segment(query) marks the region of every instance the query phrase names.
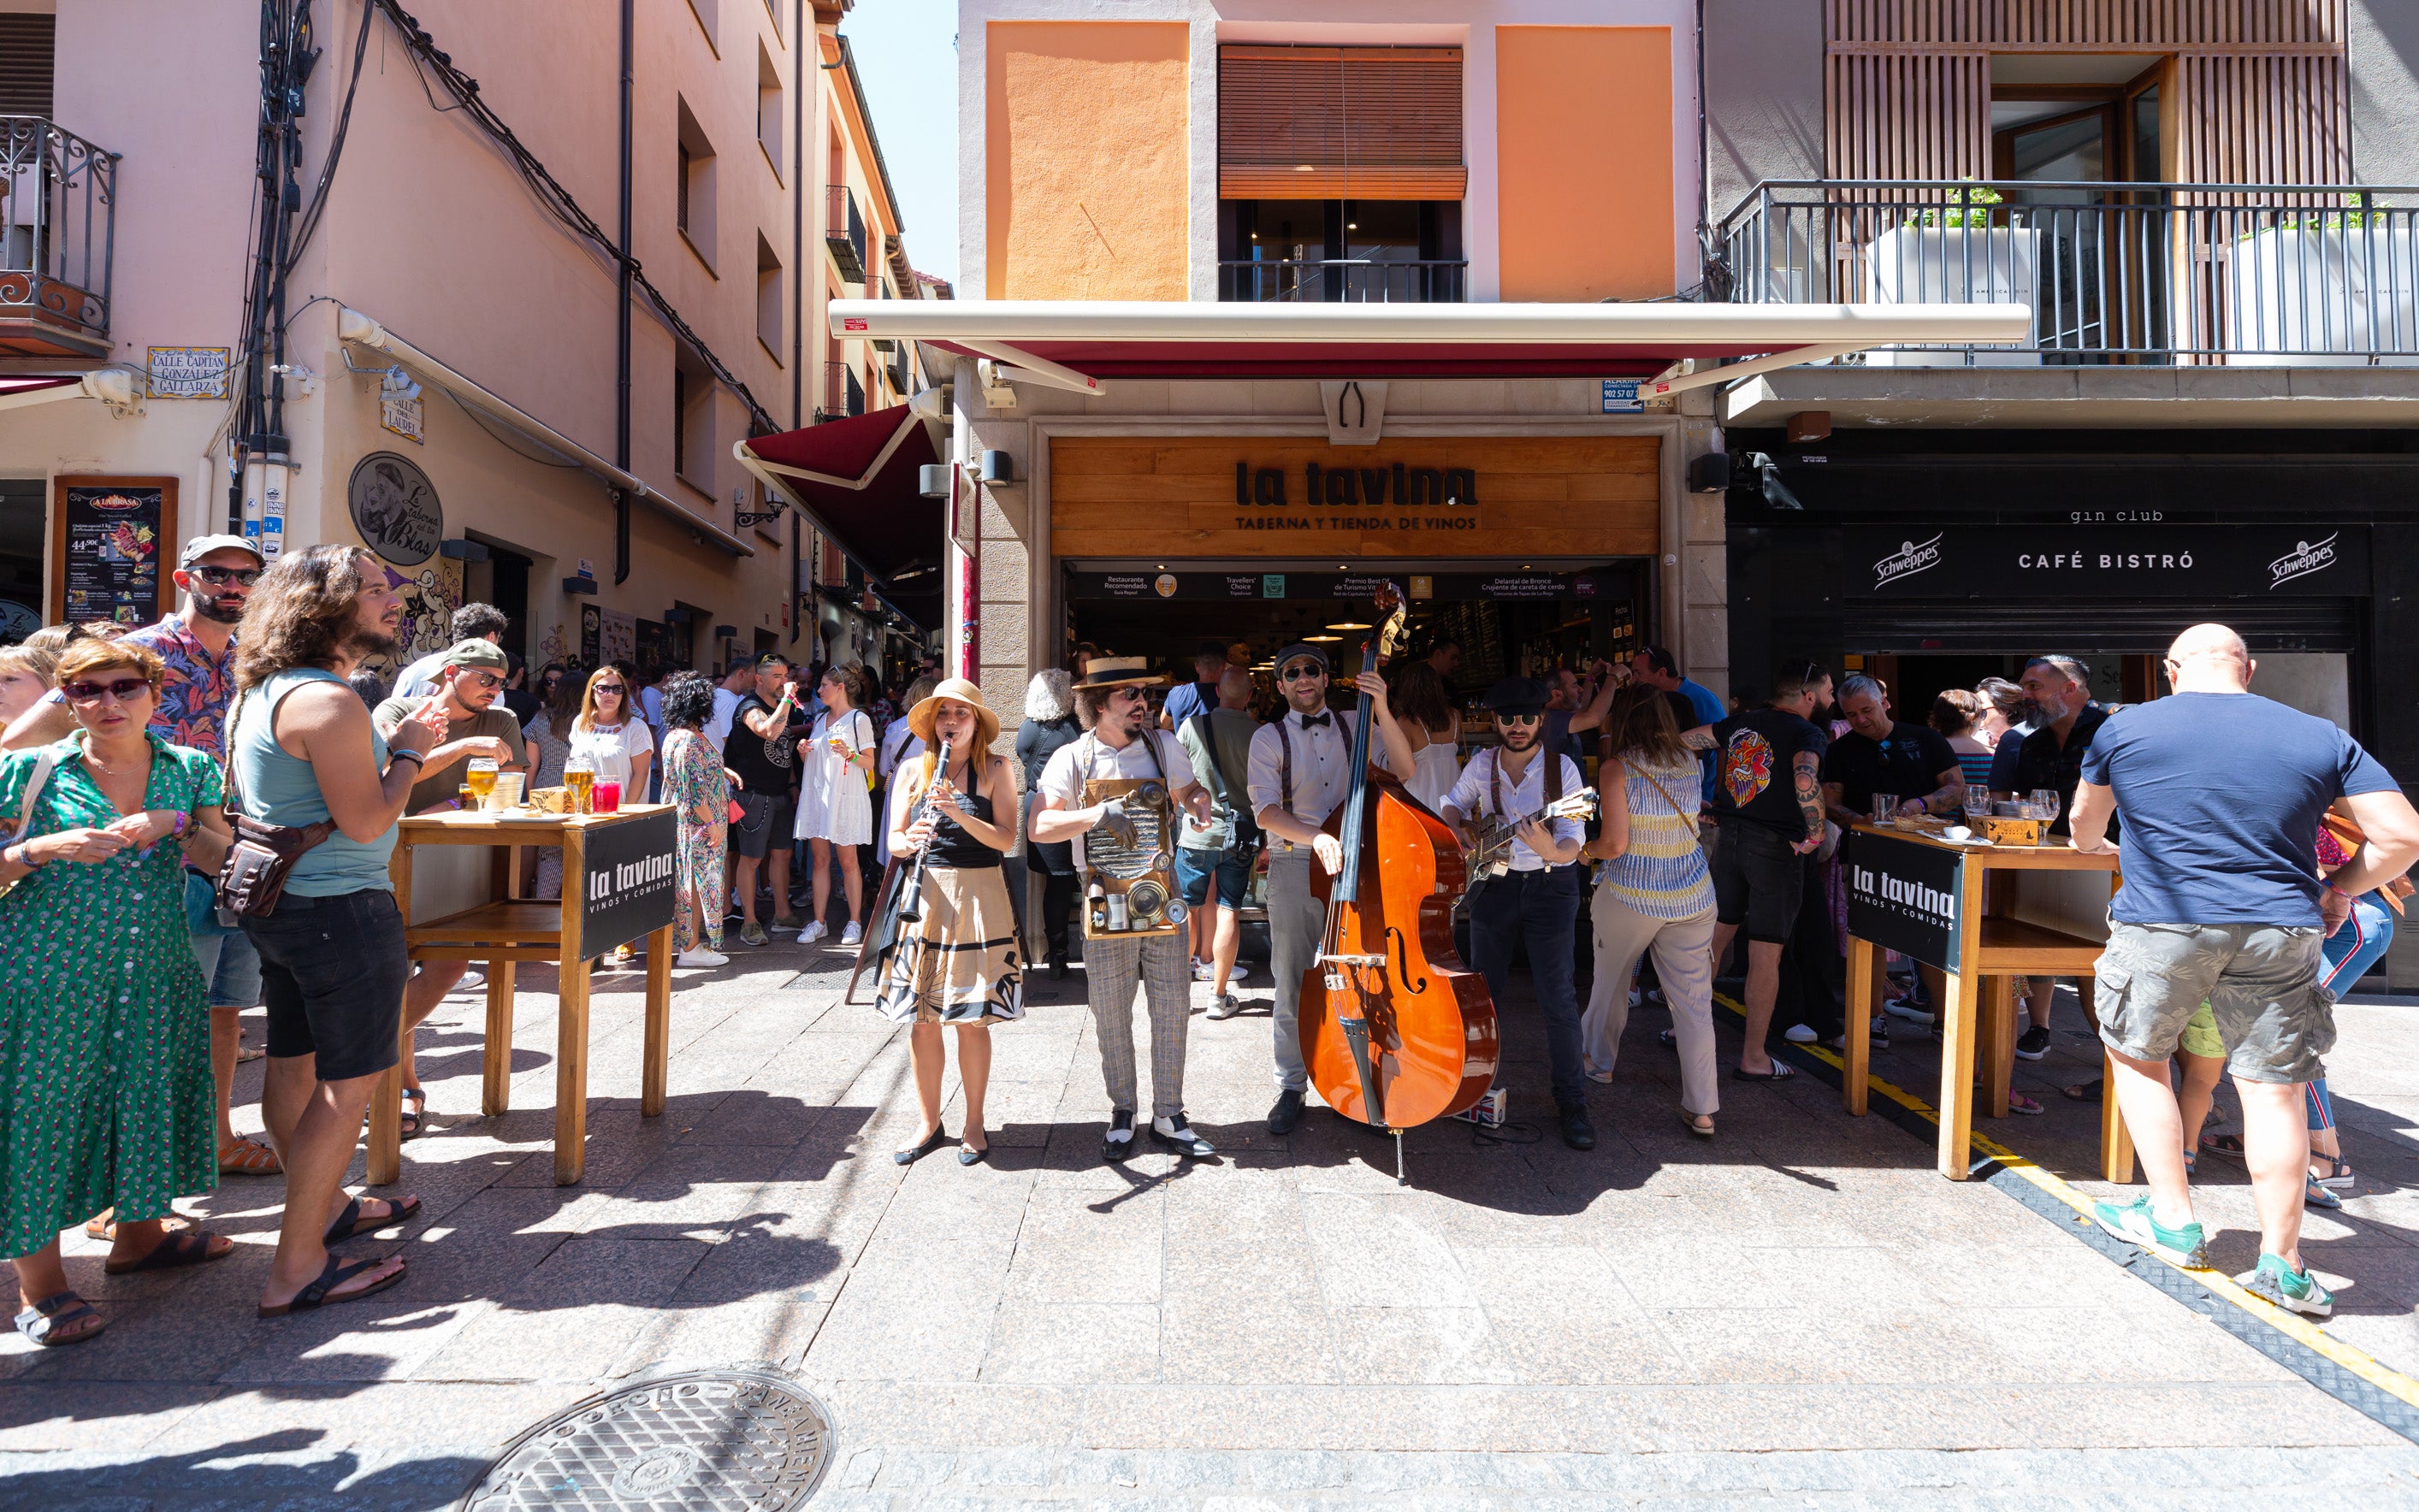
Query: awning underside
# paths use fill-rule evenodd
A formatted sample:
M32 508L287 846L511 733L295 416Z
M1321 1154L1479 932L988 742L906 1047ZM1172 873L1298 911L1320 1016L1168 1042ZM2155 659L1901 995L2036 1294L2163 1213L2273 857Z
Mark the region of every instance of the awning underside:
M864 415L749 440L739 446L739 457L796 504L813 525L871 576L878 592L896 608L928 626L935 622L947 501L921 496L919 469L939 460L929 426L903 405Z
M1026 339L1014 344L1020 350L1102 378L1622 378L1653 376L1676 361L1693 357L1706 362L1740 354L1723 346L1548 345L1386 342L1286 343L1222 342L1060 341ZM932 344L970 358L986 355L944 338Z

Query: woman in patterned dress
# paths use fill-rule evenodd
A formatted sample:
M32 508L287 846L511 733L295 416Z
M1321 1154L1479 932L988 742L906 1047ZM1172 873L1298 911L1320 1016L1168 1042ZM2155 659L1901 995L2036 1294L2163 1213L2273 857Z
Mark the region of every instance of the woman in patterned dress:
M663 745L663 799L675 806L678 832L675 911L675 966L716 967L729 963L721 951L725 908L724 881L732 781L716 747L701 731L714 714L714 685L695 672L677 674L663 690L661 707L668 733Z
M1646 684L1634 684L1617 693L1607 713L1605 746L1611 751L1599 769L1598 787L1604 796L1602 831L1581 850L1584 857L1604 861L1592 901L1595 967L1589 1003L1580 1024L1583 1056L1590 1079L1610 1083L1628 1012L1627 991L1641 955L1650 949L1672 1019L1682 1072L1681 1119L1693 1134L1711 1138L1718 1102L1716 1045L1711 1017L1711 947L1716 903L1706 860L1698 837L1702 771L1695 754L1679 730L1668 694Z
M1006 760L992 753L1000 727L974 683L953 677L911 710L907 719L928 748L920 759L901 764L886 816L891 849L908 866L918 850L929 850L918 892L920 919L902 921L879 956L879 1011L892 1021L912 1026L910 1046L924 1134L893 1158L910 1164L948 1141L941 1125L944 1062L943 1025L955 1026L964 1108L959 1162L969 1166L982 1160L989 1147L982 1115L991 1059L990 1025L1023 1017L1020 950L1000 859L1015 844L1016 789ZM948 769L939 770L939 748L945 739L951 747ZM917 816L927 791L934 795L931 812Z
M228 841L218 765L208 755L148 733L163 671L160 658L142 647L86 640L60 657L55 677L81 729L54 746L0 756L0 825L11 833L1 854L0 956L10 964L0 991L0 1244L14 1261L23 1304L14 1323L34 1343L53 1347L89 1338L104 1322L67 1283L58 1234L114 1206L117 1221L106 1270L113 1273L195 1265L225 1257L232 1242L196 1228L168 1229L172 1199L216 1186L215 1094L208 1052L207 989L191 949L183 903L183 859L214 871Z

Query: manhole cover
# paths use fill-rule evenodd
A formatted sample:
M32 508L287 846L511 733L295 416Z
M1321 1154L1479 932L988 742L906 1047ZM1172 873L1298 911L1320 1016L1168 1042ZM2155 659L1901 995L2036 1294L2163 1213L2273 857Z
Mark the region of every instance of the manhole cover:
M771 1369L739 1368L667 1375L584 1400L519 1436L460 1504L463 1512L507 1512L541 1508L646 1509L650 1512L782 1512L807 1503L831 1461L835 1435L829 1412L814 1396Z

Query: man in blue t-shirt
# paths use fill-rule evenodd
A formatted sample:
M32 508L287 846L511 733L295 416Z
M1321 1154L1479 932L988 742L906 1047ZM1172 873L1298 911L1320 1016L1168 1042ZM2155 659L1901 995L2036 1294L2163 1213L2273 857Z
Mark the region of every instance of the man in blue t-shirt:
M1163 707L1159 723L1161 730L1179 731L1188 720L1219 706L1218 685L1227 664L1225 642L1205 640L1197 645L1194 666L1197 680L1172 689Z
M1638 681L1687 700L1694 717L1681 722L1683 730L1698 725L1711 725L1723 719L1730 712L1724 701L1712 690L1679 673L1673 653L1662 646L1648 645L1641 648L1629 659L1629 668ZM1703 770L1703 795L1705 804L1713 802L1716 780L1716 759L1711 751L1700 753Z
M2207 1266L2204 1228L2192 1215L2178 1102L2168 1081L2168 1062L2186 1023L2205 1000L2211 1008L2244 1112L2244 1147L2262 1233L2258 1264L2239 1281L2269 1302L2316 1317L2328 1317L2333 1298L2303 1268L2298 1249L2308 1153L2302 1085L2323 1072L2319 1057L2334 1045L2333 995L2318 985L2322 939L2348 917L2351 900L2400 875L2419 856L2419 815L2380 765L2336 726L2248 692L2255 667L2241 638L2222 625L2197 625L2176 640L2165 663L2175 695L2124 710L2101 726L2084 757L2072 821L2074 848L2098 855L2119 850L2105 839L2112 813L2122 813L2122 883L2110 906L2111 937L2096 966L2096 1014L2112 1062L2111 1083L2139 1154L2150 1195L2125 1206L2098 1202L2095 1216L2105 1230L2187 1267ZM2368 836L2353 861L2322 883L2316 872L2316 830L2331 806L2346 811Z

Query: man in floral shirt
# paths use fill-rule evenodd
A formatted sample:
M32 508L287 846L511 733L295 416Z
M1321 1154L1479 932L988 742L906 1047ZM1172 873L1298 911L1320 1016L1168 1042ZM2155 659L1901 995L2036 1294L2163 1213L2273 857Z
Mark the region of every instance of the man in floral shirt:
M173 580L183 595L179 610L124 638L159 655L166 668L151 726L171 743L194 748L224 762L226 718L235 692L235 629L265 561L240 537L222 534L197 537L184 545ZM219 1165L223 1174L269 1176L280 1173L279 1158L264 1141L237 1137L229 1120L232 1082L239 1050L240 1012L261 1002L261 968L255 949L241 930L222 927L215 914L211 879L189 868L186 874L186 908L194 951L209 988L212 1067L216 1082Z

